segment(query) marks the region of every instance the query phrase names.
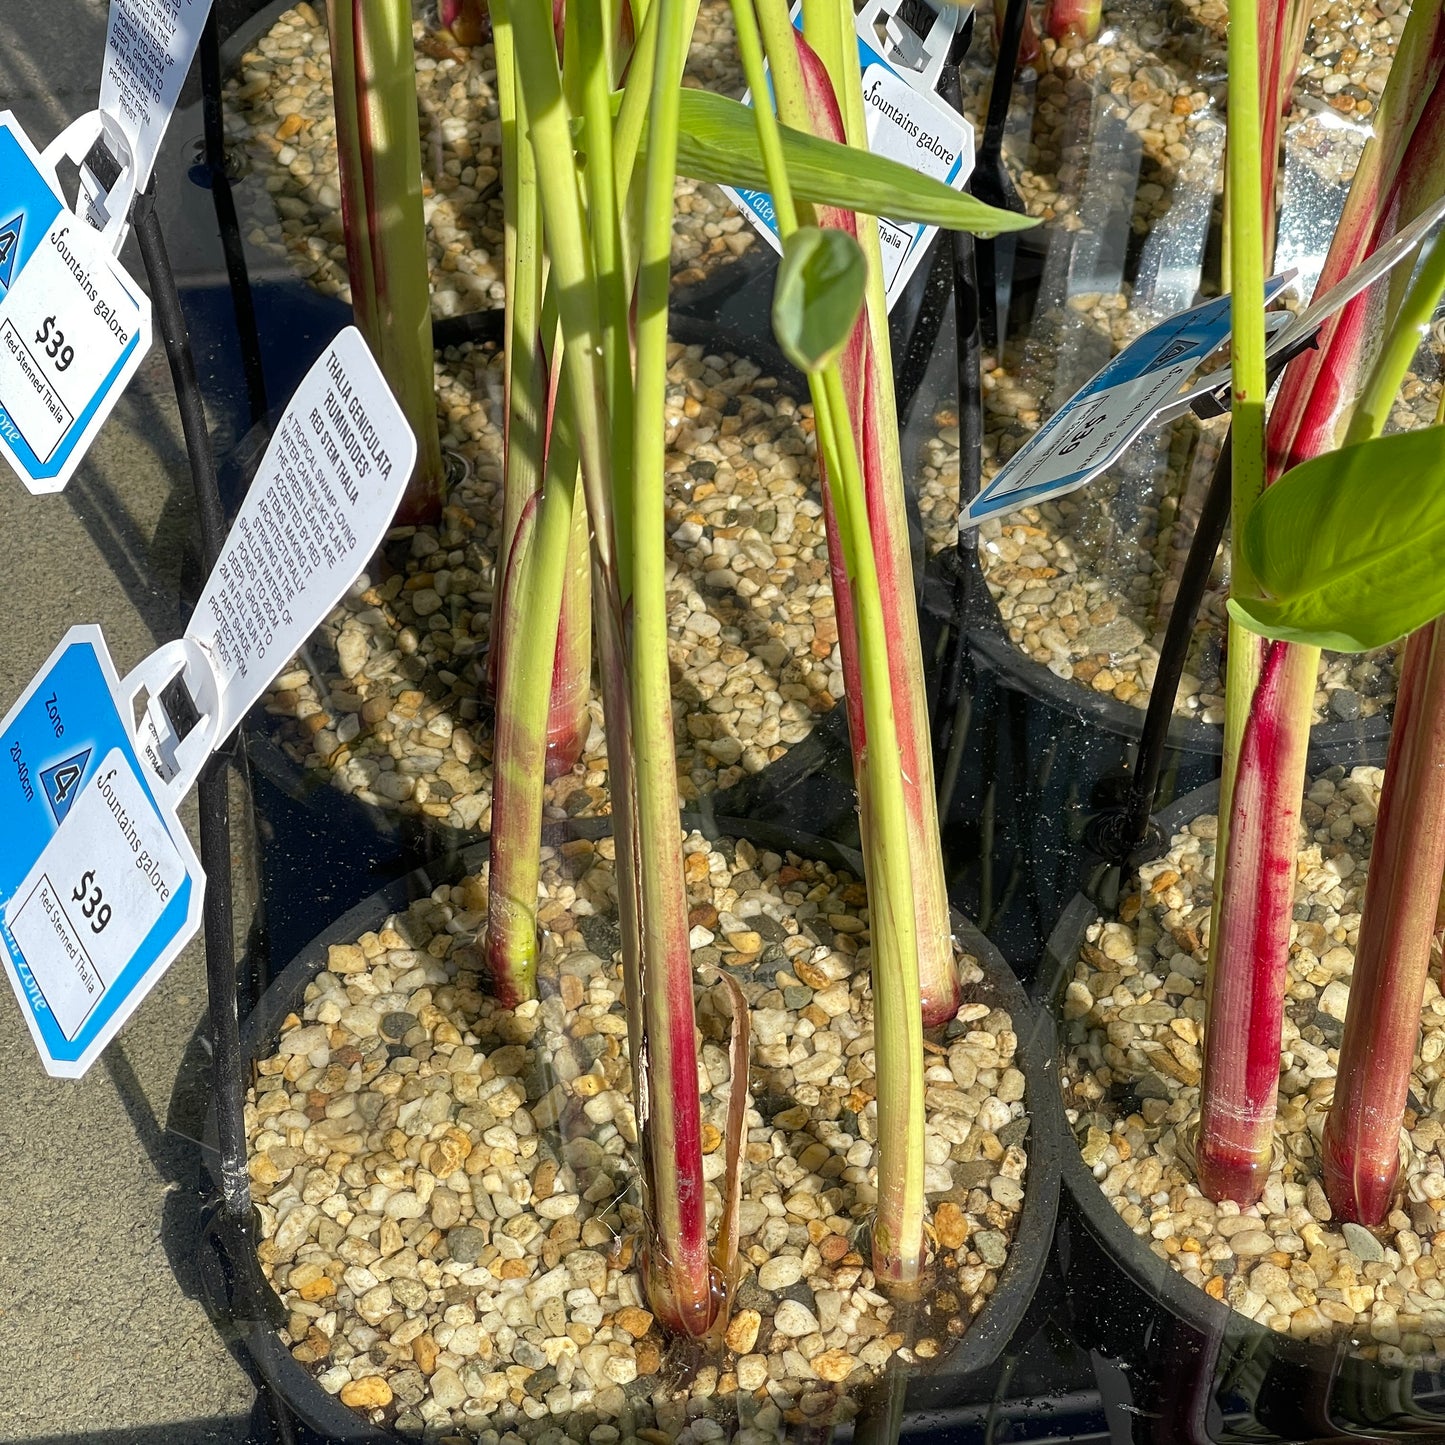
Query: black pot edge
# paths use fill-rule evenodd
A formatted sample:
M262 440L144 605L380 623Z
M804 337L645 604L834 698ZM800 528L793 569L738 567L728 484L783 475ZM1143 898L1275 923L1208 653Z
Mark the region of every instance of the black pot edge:
M244 20L222 39L220 49L221 68L223 76L235 66L246 51L252 48L260 37L271 28L282 14L295 6L297 0L272 0Z
M1067 1142L1057 1129L1063 1114L1048 1107L1057 1093L1057 1045L1051 1016L1028 998L1000 951L968 920L955 910L953 916L955 937L985 970L985 991L995 994L1012 1019L1018 1041L1017 1064L1025 1076L1030 1124L1024 1205L996 1289L957 1347L947 1357L946 1367L953 1374L975 1373L994 1363L1015 1333L1035 1295L1047 1261L1054 1232L1061 1187L1061 1165Z
M1353 1355L1349 1341L1325 1346L1294 1339L1252 1321L1187 1282L1125 1223L1102 1193L1093 1174L1083 1162L1066 1116L1061 1085L1049 1091L1042 1112L1049 1114L1062 1137L1060 1178L1071 1206L1094 1240L1136 1288L1200 1334L1231 1342L1233 1349L1262 1361L1275 1360L1310 1372L1317 1378L1328 1378L1344 1366L1400 1377L1417 1373L1413 1367L1397 1368ZM1062 990L1067 986L1084 932L1101 913L1097 902L1081 891L1069 901L1051 933L1031 995L1038 1008L1053 1021L1057 1016ZM1167 840L1193 818L1218 807L1218 780L1181 797L1154 818ZM1055 1058L1055 1079L1061 1081L1062 1043Z
M969 570L968 648L991 670L1001 675L1013 688L1108 732L1138 741L1142 733L1145 711L1056 676L1048 667L1025 655L1010 639L992 594L984 581L974 552L962 566ZM1331 721L1316 723L1311 729L1311 749L1322 753L1355 752L1382 761L1390 727L1390 715L1384 712L1355 722ZM1222 755L1223 727L1176 714L1169 723L1168 745L1176 750Z
M1057 1054L1052 1018L1029 1000L1002 955L967 919L954 912L955 937L986 971L982 993L1010 1013L1018 1040L1017 1064L1025 1075L1030 1122L1025 1197L1010 1252L995 1289L962 1339L926 1374L928 1378L974 1375L995 1363L1026 1314L1046 1264L1060 1198L1060 1160L1068 1153L1059 1128L1063 1113L1049 1109ZM314 1376L290 1355L271 1322L280 1305L253 1261L231 1258L237 1250L254 1250L256 1239L217 1220L213 1199L207 1211L212 1220L201 1241L201 1280L212 1318L241 1338L263 1378L304 1424L331 1439L375 1445L407 1438L374 1425L319 1387ZM253 1063L303 997L307 984L324 967L331 944L348 942L435 888L440 880L423 867L391 883L329 924L279 973L241 1027L242 1057ZM699 828L707 836L742 836L763 847L789 850L861 874L861 858L851 848L768 824L756 829L744 820L683 815L684 826ZM452 877L480 867L487 859L485 842L464 850L447 872ZM266 1295L237 1307L236 1273L247 1273ZM563 836L606 836L610 831L604 818L580 834L575 827L555 830L546 841L560 841ZM215 1173L214 1114L208 1117L202 1151L208 1172Z

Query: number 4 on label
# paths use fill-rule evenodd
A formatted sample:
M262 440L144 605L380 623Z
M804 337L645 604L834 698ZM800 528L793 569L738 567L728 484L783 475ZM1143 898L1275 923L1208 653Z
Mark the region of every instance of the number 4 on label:
M39 774L43 790L57 824L62 821L68 812L79 790L78 786L84 778L92 750L88 748L46 768Z

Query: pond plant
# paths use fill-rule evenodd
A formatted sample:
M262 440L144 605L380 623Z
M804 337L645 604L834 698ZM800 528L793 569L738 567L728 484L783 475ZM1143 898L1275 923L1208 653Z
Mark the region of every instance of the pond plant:
M1271 1169L1283 1006L1312 691L1321 647L1360 652L1411 633L1392 738L1334 1102L1324 1133L1324 1175L1332 1207L1345 1220L1379 1224L1391 1206L1398 1169L1400 1131L1445 860L1442 749L1434 620L1445 604L1428 540L1439 523L1440 428L1381 437L1388 414L1445 285L1445 250L1437 242L1409 290L1407 266L1390 281L1382 347L1368 375L1369 294L1358 297L1323 325L1317 350L1290 364L1266 430L1263 315L1264 233L1259 149L1241 144L1229 149L1234 291L1233 559L1225 756L1219 815L1219 869L1211 931L1201 1116L1194 1152L1198 1183L1208 1197L1249 1205L1259 1197ZM1318 286L1323 292L1445 192L1438 109L1445 104L1445 19L1438 3L1413 8ZM1248 1L1231 5L1230 124L1241 135L1259 130L1258 16Z
M696 1027L669 679L663 497L670 257L676 176L770 189L784 248L772 308L778 342L810 380L822 470L870 901L879 1111L878 1215L873 1234L874 1270L882 1283L916 1290L925 1262L923 1027L952 1018L960 1003L939 844L875 214L988 233L1031 225L868 152L851 6L840 0L808 0L802 39L781 0L736 0L733 10L742 62L755 96L775 95L778 115L681 86L696 0L556 7L548 0L494 0L488 17L496 47L506 213L507 374L502 557L493 632L497 729L485 961L498 999L510 1006L535 996L541 793L550 763L575 756L590 670L589 619L595 632L604 716L646 1238L641 1256L650 1307L668 1329L700 1337L724 1320L735 1264L743 1090L736 1090L719 1240L707 1242ZM338 104L355 113L342 151L356 304L397 320L403 367L420 429L424 380L430 407L430 341L412 321L426 314L417 178L381 171L381 155L416 157L418 144L375 106L405 107L401 75L383 77L346 4L332 5ZM481 25L476 6L445 4L440 17L460 39ZM734 989L734 1055L746 1060L746 1005ZM407 251L407 277L375 260L387 241ZM387 29L392 67L410 72L410 49ZM394 29L407 6L386 5ZM439 504L433 489L407 505ZM388 210L389 187L409 199Z
M409 0L327 0L341 196L352 301L356 321L417 438L417 461L397 519L405 524L433 520L441 514L445 480L433 385L433 349L421 173L418 163L420 136Z

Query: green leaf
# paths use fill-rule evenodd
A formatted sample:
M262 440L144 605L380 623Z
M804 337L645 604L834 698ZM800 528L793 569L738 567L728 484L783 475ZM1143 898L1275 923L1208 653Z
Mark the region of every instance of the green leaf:
M1316 457L1291 470L1255 502L1240 538L1247 566L1266 596L1232 598L1229 611L1241 624L1267 637L1308 643L1338 651L1359 652L1385 645L1445 613L1445 470L1445 427L1437 426L1373 439Z
M800 227L786 240L775 284L772 312L773 329L786 358L808 375L819 371L836 357L848 340L862 308L867 278L866 263L861 249L852 235L834 228Z
M1037 226L1037 219L990 206L894 160L781 126L781 134L788 176L796 199L986 236ZM768 186L752 111L741 103L705 91L683 87L678 172L695 180L767 191Z

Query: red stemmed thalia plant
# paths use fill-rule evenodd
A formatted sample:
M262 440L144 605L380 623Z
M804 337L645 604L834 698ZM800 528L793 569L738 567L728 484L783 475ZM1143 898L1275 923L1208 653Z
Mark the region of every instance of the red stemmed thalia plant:
M697 1336L717 1323L735 1266L736 1136L716 1243L708 1245L693 995L668 659L664 492L670 256L675 175L772 190L784 240L773 314L781 345L810 378L831 518L835 590L845 654L870 897L879 1094L879 1200L874 1263L884 1282L915 1284L925 1256L922 1027L955 1013L959 1000L942 882L875 224L856 210L987 232L1029 225L863 150L862 97L849 5L819 0L806 12L807 45L790 26L784 0L736 0L741 55L755 95L768 95L763 56L771 65L779 116L680 85L696 0L567 6L559 46L551 0L495 0L491 7L503 132L508 310L504 538L494 633L497 719L486 957L499 996L520 1001L535 992L539 836L554 678L562 651L569 586L584 595L577 557L587 558L604 717L646 1236L642 1253L650 1305L668 1327ZM746 1044L744 1004L735 992L733 1127L741 1129Z
M1271 1167L1284 995L1310 719L1320 647L1357 652L1408 635L1335 1095L1322 1141L1324 1178L1336 1216L1372 1224L1383 1220L1396 1188L1400 1132L1445 859L1445 661L1435 637L1445 598L1435 542L1445 531L1445 432L1438 427L1382 437L1390 408L1445 286L1445 248L1436 243L1410 284L1408 268L1340 310L1320 331L1319 349L1290 364L1266 428L1263 318L1259 306L1265 257L1259 148L1231 144L1229 177L1234 288L1234 536L1226 734L1215 909L1211 932L1201 1117L1195 1152L1198 1182L1209 1197L1251 1204L1260 1196ZM1444 194L1445 17L1439 0L1414 7L1318 286L1325 290ZM1230 124L1236 136L1259 129L1258 26L1254 3L1231 5ZM1385 336L1372 362L1366 337Z
M349 276L355 320L417 437L417 462L397 518L404 522L435 521L441 514L445 477L436 410L428 269L420 160L420 138L410 0L327 0L340 183Z

